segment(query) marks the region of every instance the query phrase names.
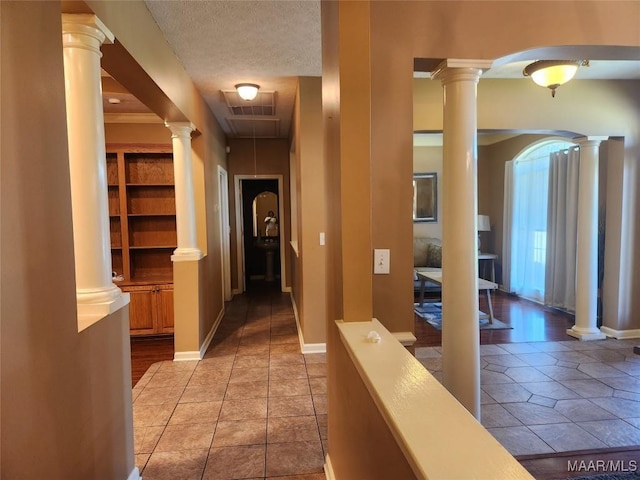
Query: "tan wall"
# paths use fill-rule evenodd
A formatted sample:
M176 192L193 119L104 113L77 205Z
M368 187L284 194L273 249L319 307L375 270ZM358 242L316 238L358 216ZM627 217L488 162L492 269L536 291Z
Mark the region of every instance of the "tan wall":
M414 146L413 151L413 173L436 173L437 177L437 221L432 223L413 223L413 236L421 238L425 237L442 239L442 193L443 179L442 175L443 167L443 150L441 146L425 147L427 146Z
M226 168L225 137L212 113L177 59L142 1L108 2L90 0L86 3L115 35L118 42L108 54L110 64L120 62L120 66L111 74L125 87L133 91L152 92L153 96L147 105L159 115L170 120L182 120L186 117L198 130L192 134L193 182L194 186L198 246L207 256L199 262L203 264L201 275L186 279L183 288L199 288L206 293L203 308L198 308L199 314L194 320L185 316L193 310L190 306L175 302L176 317L190 322L189 331L199 331L198 340L201 344L224 307L222 292L220 230L220 209L215 207L218 203L218 164ZM148 126L135 129L147 129L148 138L164 138L158 126ZM110 126L110 130L124 138L138 136L126 131L126 127ZM140 69L139 75L133 78L128 74L131 69ZM128 66L132 62L136 62L131 68L123 69L122 65ZM192 344L194 340L190 338L187 343ZM115 46L120 49L114 53Z
M296 193L298 197L299 230L298 234L299 262L302 277L301 281L300 298L296 300L305 343L324 343L326 339L326 246L321 246L319 242L320 232L326 232L326 213L323 199L325 190L323 149L322 142L322 103L321 99L322 83L320 78L301 77L299 81L298 97L299 117L296 123L296 156L298 168L298 189Z
M413 321L412 290L412 246L413 228L411 217L412 134L413 130L442 130L442 87L435 81L414 99L413 59L418 58L443 58L492 59L543 45L640 45L637 28L640 5L636 2L590 2L588 10L578 1L557 2L499 1L404 2L323 2L323 96L328 195L341 188L328 206L328 227L332 242L329 249L328 288L329 319L348 318L348 303L364 297L351 292L347 278L355 270L366 293L371 278L373 314L391 331L411 330ZM522 80L481 80L478 89L478 127L487 129L568 130L588 134L624 135L633 139L625 153L631 161L640 157L637 136L640 106L638 82L576 82L560 89L553 104L547 91ZM337 339L332 327L328 331L329 454L338 466L360 463L357 441L342 440L359 404L346 411L339 409L340 394L348 387L340 382L338 372L348 368L349 359L335 355L331 350ZM370 248L391 248L391 275L371 276ZM347 229L355 212L370 217L371 228ZM638 204L634 188L625 189L626 203ZM355 246L369 257L367 261L344 247ZM356 189L355 203L350 203L345 184ZM371 207L367 209L360 190L371 193ZM628 250L632 266L640 261ZM625 209L625 219L631 226L634 222ZM369 179L369 190L359 185ZM352 168L358 168L360 176L353 175ZM354 108L361 114L351 116Z
M140 144L140 143L170 146L172 142L170 130L161 123L105 123L105 140L107 144L113 143L126 144Z
M282 175L283 179L281 195L284 207L284 218L279 219L279 231L281 240L285 247L285 252L289 252L290 232L290 207L289 192L290 188L289 173L289 142L285 139L256 139L256 161L254 165L254 146L253 139L229 139L230 152L228 156L228 172L230 197L231 249L231 255L232 289L239 289L239 280L237 268L237 245L236 204L237 194L235 190L234 175ZM290 286L290 262L285 260L285 285ZM287 254L284 259L288 260Z
M1 2L1 149L2 174L0 191L2 196L1 239L1 379L1 478L95 478L126 479L134 468L128 308L123 309L79 333L77 327L73 246L60 19L60 5L56 2ZM25 36L25 24L34 30Z

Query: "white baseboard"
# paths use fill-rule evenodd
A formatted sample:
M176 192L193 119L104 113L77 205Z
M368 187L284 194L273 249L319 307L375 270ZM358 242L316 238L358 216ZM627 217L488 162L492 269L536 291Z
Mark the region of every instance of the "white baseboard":
M640 329L620 330L616 330L605 326L600 327L600 332L606 335L617 339L634 338L640 338Z
M413 334L412 332L393 332L392 334L403 346L408 347L413 346L417 339Z
M223 307L202 344L199 351L174 352L174 361L198 361L205 357L204 356L222 319L224 315L225 311L224 307Z
M297 306L293 294L290 294L291 302L293 307L294 313L301 351L301 353L306 354L322 353L326 353L326 343L305 343L304 338L300 324Z
M242 291L239 289L233 289L232 291L232 295L238 295L242 294Z
M324 470L326 479L329 480L334 480L336 479L331 462L329 455L328 453L325 458Z
M127 479L128 480L142 480L138 467L134 467L134 468L129 475Z
M282 292L286 293L290 293L292 292L292 288L289 286L285 286L284 288L283 286Z
M182 352L175 352L174 355L174 359L172 359L176 362L183 361L197 361L201 360L200 353L199 351L184 351Z
M301 346L301 350L303 354L307 354L326 353L326 343L303 343Z

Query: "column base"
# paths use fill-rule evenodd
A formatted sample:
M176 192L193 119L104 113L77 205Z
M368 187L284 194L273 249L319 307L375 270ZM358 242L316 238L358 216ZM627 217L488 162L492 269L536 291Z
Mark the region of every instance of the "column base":
M618 330L609 327L603 326L600 331L608 336L616 339L633 338L640 338L640 329Z
M180 247L173 251L173 254L170 259L174 262L187 261L196 261L201 259L205 256L200 249L194 248L180 248Z
M122 292L119 287L112 283L100 288L84 289L76 289L76 296L78 305L89 305L109 303L122 296Z
M116 312L130 303L130 294L122 292L117 286L113 285L113 288L108 290L109 295L106 299L103 294L100 301L95 301L97 297L94 293L93 297L85 295L77 294L77 298L78 332L82 331L102 319ZM88 301L89 298L93 298L94 301Z
M608 337L597 328L593 329L584 329L575 326L570 329L567 329L566 332L569 335L582 341L604 340Z

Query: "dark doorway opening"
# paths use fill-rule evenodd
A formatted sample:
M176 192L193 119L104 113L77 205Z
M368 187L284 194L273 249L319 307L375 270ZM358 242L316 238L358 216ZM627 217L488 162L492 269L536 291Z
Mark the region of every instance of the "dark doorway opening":
M247 290L273 286L274 288L279 286L281 273L279 244L280 238L278 226L280 217L278 179L242 179L241 184L243 208L243 234L245 270L245 284ZM268 217L276 220L268 221Z

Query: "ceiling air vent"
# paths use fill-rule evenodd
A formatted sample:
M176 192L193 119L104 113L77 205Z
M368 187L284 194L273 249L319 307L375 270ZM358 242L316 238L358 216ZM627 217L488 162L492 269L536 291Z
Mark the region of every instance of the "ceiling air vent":
M236 90L221 90L228 108L231 115L238 116L275 116L275 91L264 91L260 90L254 100L248 101L241 98L238 94Z

